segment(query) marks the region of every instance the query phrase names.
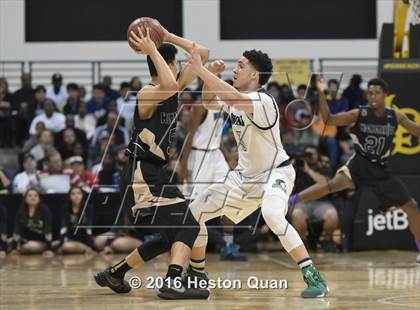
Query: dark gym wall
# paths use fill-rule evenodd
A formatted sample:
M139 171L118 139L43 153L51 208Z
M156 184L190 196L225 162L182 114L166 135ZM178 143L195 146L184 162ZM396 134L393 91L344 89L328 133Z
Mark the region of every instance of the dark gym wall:
M126 40L126 35L128 26L136 17L147 16L157 18L168 30L182 36L182 1L176 0L157 0L153 1L133 0L26 0L25 5L26 23L25 27L26 31L25 36L27 42L73 41L121 41Z
M376 0L257 0L231 0L227 1L220 1L221 31L221 40L256 39L372 39L377 37L377 31Z

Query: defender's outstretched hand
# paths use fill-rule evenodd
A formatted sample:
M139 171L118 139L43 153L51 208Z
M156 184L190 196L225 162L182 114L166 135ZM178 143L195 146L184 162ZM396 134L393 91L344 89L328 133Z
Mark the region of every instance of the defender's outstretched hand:
M226 65L223 60L217 60L212 62L208 65L207 69L214 74L218 74L224 72L226 68Z

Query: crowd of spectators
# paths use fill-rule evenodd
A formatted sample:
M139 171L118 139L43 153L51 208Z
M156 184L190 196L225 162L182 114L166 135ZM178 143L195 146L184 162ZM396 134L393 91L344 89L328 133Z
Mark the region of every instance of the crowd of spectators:
M67 193L74 185L88 193L94 188L118 191L121 171L128 159L124 151L131 134L135 104L135 94L142 86L141 80L135 77L129 81L120 83L120 90L112 89L112 78L106 75L101 83L93 86L91 98L86 98L86 91L84 87L75 83L63 84L63 77L59 72L53 75L49 86L40 85L33 88L30 74L24 73L21 78L21 88L10 94L6 78L0 78L0 148L19 146L18 160L20 165L18 171L13 171L8 167L0 167L0 191L4 193L24 193L34 188L43 193L58 192ZM267 90L276 100L281 116L280 127L284 148L293 160L297 174L295 191L299 191L326 178L331 177L339 166L345 163L353 152L353 147L349 134L349 128L338 128L325 125L319 116L302 113L294 118L307 118L311 121L305 129L295 129L286 112L286 107L291 101L305 99L317 112L317 94L314 86L298 85L295 91L286 84L271 82L267 86ZM304 240L310 239L311 225L321 223L321 231L316 238L321 237L326 250L333 250L332 234L338 227L338 218L334 201L328 198L320 202L323 206L315 209L312 205L301 205L290 211L290 218ZM328 81L327 98L331 113L343 112L356 107L365 102L365 92L361 87L362 78L358 75L354 75L348 87L340 94L338 81L333 79ZM200 87L195 90L186 89L180 96L180 111L177 124L177 132L171 152L170 168L176 172L177 164L188 129L191 105L200 103ZM236 168L238 152L230 124L226 121L222 141L224 153L231 169ZM311 247L316 250L316 244Z

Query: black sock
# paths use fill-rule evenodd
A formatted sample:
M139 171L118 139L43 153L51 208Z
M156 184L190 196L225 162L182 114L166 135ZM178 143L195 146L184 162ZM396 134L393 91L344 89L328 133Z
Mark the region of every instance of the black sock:
M122 278L126 275L124 274L133 268L129 266L124 257L124 259L110 268L110 272L113 277Z
M175 264L171 264L170 266L169 264L168 271L166 277L173 278L181 277L182 271L183 271L183 267Z

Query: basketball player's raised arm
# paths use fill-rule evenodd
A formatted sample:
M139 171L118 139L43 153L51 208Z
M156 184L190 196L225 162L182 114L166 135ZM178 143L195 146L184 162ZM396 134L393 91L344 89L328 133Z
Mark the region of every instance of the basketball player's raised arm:
M145 37L139 27L138 32L140 36L138 36L132 31L129 38L132 44L139 50L141 54L147 54L151 58L156 69L159 80L159 84L155 86L148 86L143 88L138 94L138 99L149 103L141 108L151 109L158 103L174 95L178 90L178 85L174 76L168 65L157 49L150 37L149 28L147 28L147 33Z
M417 124L412 121L403 113L399 111L396 111L397 120L398 124L405 128L406 129L413 135L420 137L420 125Z
M248 95L240 92L232 86L215 75L202 65L201 59L197 49L193 49L190 55L188 66L190 68L202 79L204 83L219 99L223 101L230 106L233 106L237 109L245 112L251 114L253 113L254 109L252 98Z
M164 29L164 42L168 42L180 47L185 50L189 54L190 54L194 46L198 49L202 62L202 65L206 63L209 57L210 52L208 48L202 46L189 40L171 33ZM178 78L178 88L180 92L191 83L197 76L193 71L187 68L183 68Z
M347 112L342 112L335 114L331 114L327 102L325 94L325 88L319 76L317 78L316 84L319 96L319 110L323 121L326 125L341 126L346 126L356 122L359 114L359 109L353 109Z
M222 107L215 99L216 99L216 94L211 91L206 83L204 83L203 86L201 99L203 107L209 110L215 110L219 111L223 108ZM216 75L224 71L226 67L225 63L221 60L216 60L209 64L207 68L210 72Z

